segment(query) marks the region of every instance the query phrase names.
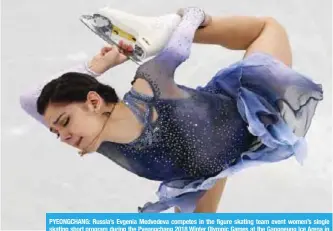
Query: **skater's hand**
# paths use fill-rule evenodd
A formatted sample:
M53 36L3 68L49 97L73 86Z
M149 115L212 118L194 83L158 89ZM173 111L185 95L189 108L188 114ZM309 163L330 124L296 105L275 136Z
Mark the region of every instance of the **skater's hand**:
M128 45L121 41L118 45L122 48L118 48L117 46L104 46L97 55L93 57L93 58L89 63L89 68L93 71L97 73L101 74L113 67L123 63L129 59L126 55L132 54L131 53L133 52L133 48L129 45Z

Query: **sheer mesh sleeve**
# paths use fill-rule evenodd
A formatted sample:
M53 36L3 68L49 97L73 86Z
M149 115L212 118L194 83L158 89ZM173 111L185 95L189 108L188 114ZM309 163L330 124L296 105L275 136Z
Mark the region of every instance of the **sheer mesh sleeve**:
M23 110L29 115L35 119L39 122L46 126L45 122L43 118L37 111L37 100L44 86L47 82L43 83L45 84L41 84L32 89L28 90L20 95L20 104ZM83 64L78 65L66 70L51 77L50 79L55 78L56 78L67 72L78 72L88 74L95 77L99 76L99 74L94 72L88 68L87 64L83 62Z
M181 22L175 30L168 43L165 47L157 56L141 65L138 69L135 78L142 78L149 82L155 97L172 97L177 87L174 81L174 74L177 67L186 60L188 59L195 32L203 21L205 17L203 10L196 8L186 8Z

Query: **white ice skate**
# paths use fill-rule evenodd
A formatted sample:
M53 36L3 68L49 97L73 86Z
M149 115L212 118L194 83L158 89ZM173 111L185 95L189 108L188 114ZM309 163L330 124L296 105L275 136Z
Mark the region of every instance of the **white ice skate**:
M106 7L101 9L93 15L83 15L79 18L84 24L105 41L110 44L118 45L120 40L124 40L127 44L131 44L135 51L128 57L140 65L144 60L157 54L161 50L162 50L168 41L174 30L181 21L181 17L176 14L169 14L158 17L148 17L138 16L121 11L113 9L109 7Z

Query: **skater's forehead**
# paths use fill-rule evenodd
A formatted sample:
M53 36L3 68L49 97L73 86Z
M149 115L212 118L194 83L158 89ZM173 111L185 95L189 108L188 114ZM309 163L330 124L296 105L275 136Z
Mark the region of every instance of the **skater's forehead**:
M60 105L50 104L47 108L44 115L45 120L47 124L50 128L53 126L57 125L61 119L61 118L67 114L68 114L69 108L70 105Z

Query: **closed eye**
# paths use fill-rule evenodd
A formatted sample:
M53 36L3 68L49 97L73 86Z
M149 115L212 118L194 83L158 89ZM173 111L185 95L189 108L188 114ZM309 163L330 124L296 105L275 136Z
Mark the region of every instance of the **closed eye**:
M69 124L70 120L70 118L68 116L63 124L64 128L65 127Z

